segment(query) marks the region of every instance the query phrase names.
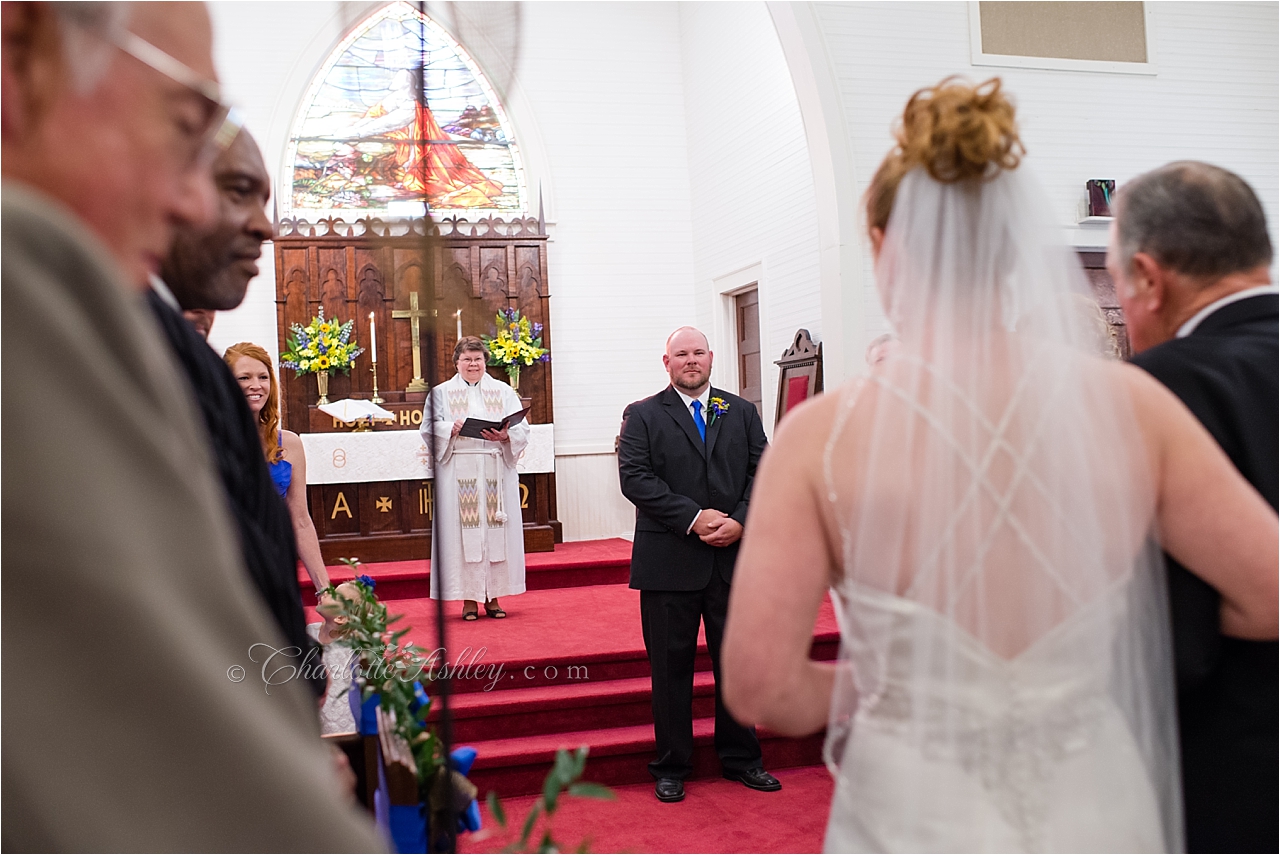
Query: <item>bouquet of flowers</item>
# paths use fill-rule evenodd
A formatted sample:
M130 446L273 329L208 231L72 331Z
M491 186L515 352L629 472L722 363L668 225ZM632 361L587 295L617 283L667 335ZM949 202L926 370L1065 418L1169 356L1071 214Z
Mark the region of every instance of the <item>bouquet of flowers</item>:
M295 370L298 374L323 373L338 370L348 374L356 357L365 351L350 340L353 322L349 321L343 324L325 320L322 306L318 315L305 327L295 323L291 328L293 335L288 341L288 349L281 357L281 365Z
M542 324L532 323L515 308L507 307L499 311L495 317L495 336L481 336L490 353L489 365L504 366L513 389L518 389L521 366L531 366L536 362L547 362L550 358L549 349L542 347Z

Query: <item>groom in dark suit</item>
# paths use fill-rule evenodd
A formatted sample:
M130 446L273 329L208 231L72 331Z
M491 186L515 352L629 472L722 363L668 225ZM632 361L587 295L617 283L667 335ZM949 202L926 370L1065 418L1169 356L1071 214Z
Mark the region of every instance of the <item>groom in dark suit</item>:
M1136 353L1132 360L1173 391L1206 427L1246 479L1276 508L1278 469L1278 296L1269 274L1273 253L1262 206L1251 188L1234 173L1203 163L1180 161L1135 178L1120 193L1107 261ZM1187 852L1274 852L1280 847L1277 726L1280 715L1277 642L1238 639L1222 635L1219 626L1220 598L1215 590L1167 557L1174 636Z
M756 467L767 443L760 417L753 403L709 385L713 355L702 332L685 326L669 336L664 362L672 384L659 394L630 405L625 412L618 454L622 493L638 508L629 586L640 591L643 633L652 673L652 697L657 757L649 766L658 800L670 802L684 799L683 780L692 773L693 735L692 698L699 623L704 625L715 681L715 745L725 777L757 790L777 791L782 785L764 770L761 748L753 729L736 722L722 704L720 689L720 651L732 577Z

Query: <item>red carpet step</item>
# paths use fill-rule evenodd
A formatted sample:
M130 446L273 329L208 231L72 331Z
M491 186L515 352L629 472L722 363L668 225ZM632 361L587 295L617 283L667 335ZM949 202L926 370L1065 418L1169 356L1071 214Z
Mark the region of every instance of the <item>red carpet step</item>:
M500 794L526 795L539 793L558 748L573 749L585 744L590 747L586 778L611 786L647 783L652 788L653 781L646 764L655 757L652 722L640 725L527 737L469 742L479 753L469 776L484 797L491 788ZM765 768L774 771L785 768L819 765L822 761L823 736L819 735L797 740L781 737L762 730L758 732L762 746ZM723 772L713 745L714 717L694 719L694 780L720 778Z
M651 783L647 765L654 755L649 669L639 620L639 594L622 583L586 585L585 580L627 570L630 545L625 539L558 546L556 552L530 556L531 569L537 559L547 579L564 583L501 599L508 618L462 621L460 603L445 603L446 646L441 650L436 631L437 603L421 597L393 596L426 584L423 561L364 566L391 611L404 616L395 628L411 627L406 639L432 652L431 678L449 672L454 693L450 700L455 744L472 744L479 753L471 777L484 795L492 788L507 797L538 793L557 749L589 745L588 778L612 786ZM695 778L720 778L720 769L713 745L714 684L704 638L700 635L695 678ZM822 736L793 740L761 732L766 765L771 771L820 764ZM838 632L829 602L824 602L815 625L812 658L834 660L838 649ZM439 720L443 699L431 685L434 719ZM345 566L333 574L336 579L351 577Z
M551 553L530 553L526 555L526 585L529 591L588 585L626 583L629 578L631 543L621 537L612 539L558 544ZM426 598L430 597L430 560L414 560L364 565L366 573L378 581L378 594L383 601L401 599ZM354 574L345 564L327 567L330 577L335 584L353 578ZM314 601L314 586L300 564L298 578L305 602Z

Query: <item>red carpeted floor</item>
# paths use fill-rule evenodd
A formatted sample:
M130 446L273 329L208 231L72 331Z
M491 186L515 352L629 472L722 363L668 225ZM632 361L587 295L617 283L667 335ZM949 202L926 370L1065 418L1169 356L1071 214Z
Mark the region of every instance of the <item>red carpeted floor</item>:
M655 800L652 784L639 784L615 788L616 801L600 801L570 798L562 802L550 825L555 838L567 852L575 850L585 839L591 852L697 852L720 853L747 852L797 853L821 852L832 792L832 780L824 766L776 770L784 789L775 793L759 793L721 778L688 781L684 802L665 804ZM504 832L495 825L487 809L482 807L483 831L459 837L460 853L498 853L516 839L534 797L502 799L510 830ZM538 840L545 825L539 825L534 840Z
M613 540L558 545L555 552L528 555L529 592L501 600L507 619L461 620L461 603L446 603L446 648L441 651L436 634L436 603L428 599L429 569L425 561L365 565L390 613L404 615L395 628L412 627L407 638L432 653L432 678L448 670L454 694L450 700L455 743L474 746L479 753L470 777L484 796L491 788L509 801L522 819L530 796L538 792L558 748L590 747L586 779L619 788L619 803L569 802L555 823L562 843L573 847L588 833L595 851L809 851L820 848L830 795L829 775L820 765L821 735L796 740L760 731L766 767L785 783L781 794L762 794L722 779L714 747L714 684L704 638L700 637L694 698L695 769L685 802L668 806L656 801L646 766L654 751L649 673L639 621L639 594L626 586L631 543ZM829 601L816 620L812 657L834 659L839 638ZM479 839L461 843L465 851L490 851ZM336 582L352 575L344 566L329 569ZM441 700L436 699L432 716L439 717ZM506 844L495 837L494 852Z

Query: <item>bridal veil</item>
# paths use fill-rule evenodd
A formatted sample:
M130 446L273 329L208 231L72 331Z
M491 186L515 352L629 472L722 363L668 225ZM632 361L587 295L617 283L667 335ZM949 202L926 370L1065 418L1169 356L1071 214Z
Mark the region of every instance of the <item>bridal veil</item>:
M831 825L849 824L841 845L915 849L1179 849L1181 835L1170 638L1160 555L1150 539L1154 497L1149 461L1116 366L1101 355L1095 306L1078 262L1046 211L1043 195L1026 169L991 164L980 178L938 181L923 165L908 170L898 186L876 267L877 288L902 346L867 376L845 386L823 461L827 495L842 543L842 576L835 585L843 645L825 753L838 781Z

